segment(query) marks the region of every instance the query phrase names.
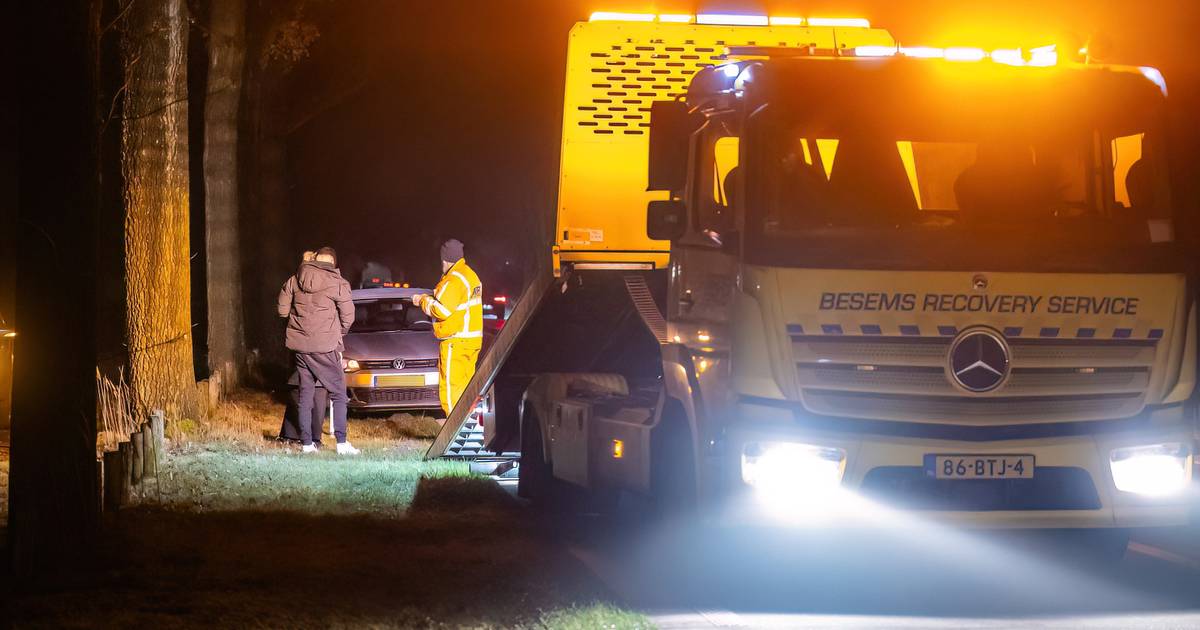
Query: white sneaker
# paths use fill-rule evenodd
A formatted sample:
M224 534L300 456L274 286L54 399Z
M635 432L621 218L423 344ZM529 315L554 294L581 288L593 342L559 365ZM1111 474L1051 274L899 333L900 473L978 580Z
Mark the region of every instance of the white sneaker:
M336 451L340 455L358 455L362 452L353 446L349 441L337 443Z
M301 451L302 454L306 454L315 453L319 452L319 450L315 444L309 444L307 445L303 445Z

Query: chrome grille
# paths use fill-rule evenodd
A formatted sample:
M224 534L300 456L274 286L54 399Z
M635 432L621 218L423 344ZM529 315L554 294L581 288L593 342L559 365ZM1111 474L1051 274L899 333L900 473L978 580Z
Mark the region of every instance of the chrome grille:
M435 358L431 359L419 359L405 360L404 369L432 368L436 368L438 364L438 359ZM363 360L358 362L362 369L392 369L393 364L393 360Z
M949 397L910 395L869 394L820 390L805 390L803 400L806 407L814 413L886 420L954 423L958 422L977 423L1015 424L1072 420L1096 420L1122 418L1134 415L1143 407L1141 394L1086 396L1067 396L1024 398L953 396Z
M354 388L353 393L356 400L369 404L390 403L409 403L426 402L435 403L439 400L437 387L412 387L410 388Z
M961 392L952 386L943 369L935 368L888 366L864 366L802 365L797 367L799 382L806 387L873 393L919 393L933 395L956 395ZM1127 368L1045 369L1029 369L1015 368L1005 385L992 395L1000 397L1022 396L1036 394L1076 394L1139 393L1149 385L1149 371L1142 367Z
M943 367L953 338L874 338L829 336L825 337L793 337L793 350L795 361L800 364L812 363L855 364ZM1153 365L1156 342L1139 340L1122 341L1112 340L1063 340L1010 339L1013 364L1031 367L1120 367Z
M989 424L1106 419L1132 416L1142 409L1157 348L1154 340L1011 339L1011 372L1005 385L985 396L968 394L953 386L945 370L952 338L794 336L792 347L804 405L814 413L886 420Z

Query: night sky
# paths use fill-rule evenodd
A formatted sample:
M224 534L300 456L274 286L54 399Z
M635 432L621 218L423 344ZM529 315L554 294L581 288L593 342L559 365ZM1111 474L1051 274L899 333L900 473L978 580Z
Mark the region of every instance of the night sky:
M405 2L340 1L316 5L323 33L308 59L290 75L288 100L299 110L320 112L295 128L288 141L289 207L296 219L290 244L297 250L331 241L342 254L383 261L418 283L433 283L437 273L437 245L445 236L458 236L485 274L506 259L519 266L523 257L548 255L545 243L553 218L567 31L594 10L678 12L753 12L780 15L864 16L908 45L964 45L988 48L1039 45L1073 35L1081 40L1100 32L1111 41L1111 61L1159 66L1167 77L1177 116L1173 139L1180 183L1192 187L1180 197L1195 208L1200 73L1195 41L1200 40L1200 3L1187 1L1099 2L968 1L712 2L707 3L552 0Z

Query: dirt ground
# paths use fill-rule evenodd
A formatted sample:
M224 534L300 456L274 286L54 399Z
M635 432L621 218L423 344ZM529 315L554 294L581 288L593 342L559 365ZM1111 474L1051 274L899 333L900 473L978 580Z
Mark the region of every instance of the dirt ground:
M361 419L351 423L351 440L365 452L360 458L340 458L328 450L312 457L263 437L278 430L280 406L262 394L240 398L234 420L208 417L177 436L156 482L143 488L143 502L106 518L102 539L83 570L49 589L13 592L11 612L17 627L530 627L573 628L646 626L644 617L620 610L600 582L558 543L553 527L534 517L492 481L468 475L464 465L421 461L429 437L412 435L432 428L421 418Z

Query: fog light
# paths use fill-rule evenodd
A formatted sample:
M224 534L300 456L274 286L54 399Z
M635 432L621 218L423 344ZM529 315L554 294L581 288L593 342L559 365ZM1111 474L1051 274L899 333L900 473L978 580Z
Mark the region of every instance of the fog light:
M1191 455L1189 445L1182 443L1159 444L1115 449L1110 453L1110 463L1114 484L1118 490L1148 496L1165 496L1184 490L1190 477Z
M804 498L831 492L840 486L845 466L846 455L843 449L796 443L780 442L746 443L742 454L741 469L743 481L766 498L777 500Z

